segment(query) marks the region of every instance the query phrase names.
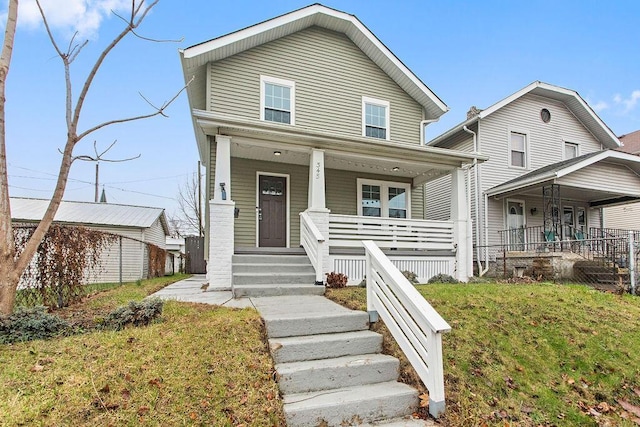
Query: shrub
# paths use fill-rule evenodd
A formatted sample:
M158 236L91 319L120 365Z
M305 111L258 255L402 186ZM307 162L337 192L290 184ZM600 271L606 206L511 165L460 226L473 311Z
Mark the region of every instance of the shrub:
M456 284L460 282L451 276L446 274L441 273L439 274L434 276L429 279L428 282L429 284L436 283L441 283L445 284L447 283L452 284Z
M332 272L327 274L327 288L343 288L347 285L348 277L341 273Z
M131 301L125 306L118 307L105 318L102 324L102 329L113 329L117 331L124 329L127 325L140 326L146 326L150 324L162 314L163 300L156 298L149 298L139 302Z
M29 341L39 339L47 339L61 335L69 334L73 331L71 325L63 319L47 312L47 308L43 306L37 306L32 308L18 307L14 313L5 317L0 316L0 344L6 344L16 342Z
M419 283L417 279L417 275L414 272L407 270L403 271L402 272L402 273L407 279L411 284L415 285Z

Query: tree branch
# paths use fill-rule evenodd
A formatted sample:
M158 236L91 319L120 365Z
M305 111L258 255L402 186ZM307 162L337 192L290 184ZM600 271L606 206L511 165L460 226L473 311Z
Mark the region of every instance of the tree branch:
M81 140L88 135L104 127L119 123L122 123L140 120L153 117L159 115L167 117L164 112L178 97L187 88L194 78L193 78L184 86L167 102L163 103L163 105L159 107L152 106L154 104L149 103L156 111L148 114L125 118L112 120L107 121L97 125L85 131L78 135L77 140ZM143 97L143 99L147 99Z

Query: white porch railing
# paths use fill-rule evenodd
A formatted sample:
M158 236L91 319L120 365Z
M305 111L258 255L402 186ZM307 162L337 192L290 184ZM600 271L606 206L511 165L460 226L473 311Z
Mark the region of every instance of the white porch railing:
M332 247L354 247L361 248L362 240L373 240L379 247L390 248L406 248L448 250L454 251L454 233L452 221L438 221L388 218L342 215L330 214L329 219L329 240Z
M301 211L300 216L300 236L301 244L310 260L315 270L316 276L316 284L320 284L323 283L324 276L323 267L323 247L326 243L324 238L319 230L307 213Z
M373 317L378 313L429 391L429 413L436 418L443 413L445 408L444 382L441 333L451 331L449 325L391 262L374 242L370 240L360 242L364 246L366 255L367 309Z

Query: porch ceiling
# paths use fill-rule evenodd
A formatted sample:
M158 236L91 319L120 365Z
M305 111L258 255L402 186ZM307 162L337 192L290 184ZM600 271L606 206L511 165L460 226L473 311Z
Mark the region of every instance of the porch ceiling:
M452 150L406 143L392 142L361 137L346 137L341 134L304 129L265 122L260 122L220 116L204 111L194 111L194 116L198 116L198 125L208 135L224 134L232 137L231 154L234 157L301 165L309 165L309 157L312 149L320 149L325 151L325 168L351 170L409 178L413 178L413 185L416 186L447 174L454 169L473 162L475 157L481 162L487 159L485 156ZM273 155L276 151L280 152L279 156Z
M560 184L560 199L567 201L571 201L590 204L593 207L603 207L623 204L636 202L640 200L640 193L635 195L629 195L614 189L608 191L595 189L585 186L584 187L564 185ZM531 186L493 196L493 198L499 200L507 198L532 197L542 198L542 188L546 185L557 183L554 179L534 186Z

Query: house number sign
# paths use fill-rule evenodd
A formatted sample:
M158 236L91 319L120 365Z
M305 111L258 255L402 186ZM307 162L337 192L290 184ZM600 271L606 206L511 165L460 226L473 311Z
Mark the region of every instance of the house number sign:
M321 164L322 163L318 162L316 164L316 170L315 179L320 179Z

